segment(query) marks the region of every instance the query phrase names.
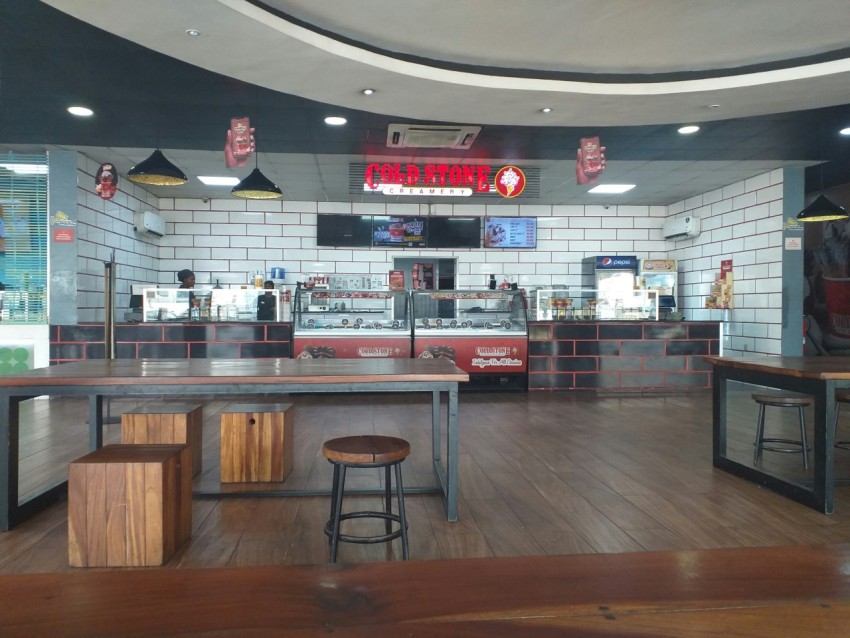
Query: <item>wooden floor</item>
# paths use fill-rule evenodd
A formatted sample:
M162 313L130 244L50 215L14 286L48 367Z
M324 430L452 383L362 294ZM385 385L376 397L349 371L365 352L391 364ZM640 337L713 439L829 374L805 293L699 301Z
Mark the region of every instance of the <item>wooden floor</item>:
M711 393L685 393L674 395L636 395L473 393L460 395L460 521L447 523L439 496L407 496L412 559L611 553L659 550L730 548L850 542L850 487L837 487L836 513L829 517L713 468L711 464ZM321 530L330 505L326 497L232 498L193 501L193 537L165 566L171 568L324 563L327 559L327 544ZM411 441L413 452L404 465L406 485L424 485L433 481L430 465L430 395L350 395L269 396L268 402L292 401L296 405L295 470L283 487L329 487L331 468L321 455L321 441L338 435L373 432L400 436ZM80 400L56 398L31 400L22 405L21 495L25 496L67 476L67 463L87 451L86 403ZM0 574L69 571L67 553L67 506L60 503L9 532L0 533ZM751 462L756 409L745 387L731 394L730 455ZM195 490L218 489L218 415L230 401L204 403L204 471L195 481ZM341 562L372 562L400 556L398 540L391 546L341 546ZM805 479L800 456L767 453L763 464L777 474ZM796 411L768 412L768 428L793 434L796 427ZM836 450L837 476L850 478L850 451ZM353 475L351 485L377 485L377 471ZM111 403L112 416L140 404L127 399ZM106 441L120 439L120 425L107 425ZM842 419L843 438L850 438L850 410ZM348 499L358 507L378 503L368 497Z

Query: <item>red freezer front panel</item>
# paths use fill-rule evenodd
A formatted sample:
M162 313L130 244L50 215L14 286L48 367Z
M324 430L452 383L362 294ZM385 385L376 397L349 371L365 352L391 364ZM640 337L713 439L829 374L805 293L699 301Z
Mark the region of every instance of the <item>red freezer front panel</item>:
M321 331L316 331L314 335L307 337L294 337L293 357L306 359L315 358L338 358L342 359L359 358L410 358L410 336L373 338L365 337L341 337L323 336Z
M425 337L417 336L414 341L414 358L447 358L453 360L456 366L470 373L525 373L527 364L527 337L487 337L465 336L461 337L445 336L431 336Z

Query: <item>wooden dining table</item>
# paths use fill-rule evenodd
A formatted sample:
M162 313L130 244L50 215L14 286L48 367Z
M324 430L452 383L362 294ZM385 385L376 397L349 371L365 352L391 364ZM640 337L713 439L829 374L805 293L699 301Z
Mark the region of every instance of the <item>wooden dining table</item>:
M765 356L731 357L709 356L703 359L713 365L713 463L716 467L769 488L787 497L827 514L834 513L834 492L835 486L834 453L835 434L832 426L836 412L834 396L836 389L850 387L850 356L810 357ZM729 382L738 382L810 395L814 398L814 442L810 446L813 453L813 473L811 481L795 481L772 474L751 463L744 463L727 457L728 393Z
M437 491L443 495L447 520L457 521L458 469L458 383L468 381L468 374L446 359L265 359L144 359L84 360L0 376L0 531L5 531L58 499L67 488L65 482L50 487L25 502L19 502L18 490L19 454L19 402L41 395L87 397L89 404L89 447L92 451L103 445L104 399L121 397L232 396L270 395L292 393L335 393L358 392L395 393L430 393L432 397L432 457ZM442 396L446 397L446 438L442 439Z
M515 638L728 636L818 638L847 635L850 624L850 545L833 545L576 555L537 556L344 564L187 569L77 570L72 573L0 575L0 635L14 637L208 636L319 637Z

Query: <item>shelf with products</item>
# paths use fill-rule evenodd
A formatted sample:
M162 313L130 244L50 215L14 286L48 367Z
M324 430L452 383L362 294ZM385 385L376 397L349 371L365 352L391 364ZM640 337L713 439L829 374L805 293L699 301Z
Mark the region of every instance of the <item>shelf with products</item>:
M298 287L295 295L293 336L295 357L304 358L409 358L411 346L411 328L409 316L409 297L405 291L369 290L335 290Z
M141 318L143 322L185 322L189 321L212 322L232 322L283 321L287 313L281 298L281 291L274 289L252 288L144 288L142 292L142 311Z
M414 332L442 331L462 335L474 333L487 333L525 335L527 314L525 300L521 290L441 290L439 291L415 291L411 292Z
M583 288L564 288L562 289L537 289L534 294L533 315L536 321L552 320L557 321L603 321L607 320L626 321L658 321L658 291L654 290L607 290Z

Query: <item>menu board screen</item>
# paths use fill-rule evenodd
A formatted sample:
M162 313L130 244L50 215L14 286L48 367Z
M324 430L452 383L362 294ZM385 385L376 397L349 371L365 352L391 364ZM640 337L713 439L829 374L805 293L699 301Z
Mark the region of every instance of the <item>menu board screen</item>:
M485 217L484 226L484 248L536 248L536 218L510 217Z
M426 247L427 219L422 217L373 216L372 229L372 246L417 247Z

